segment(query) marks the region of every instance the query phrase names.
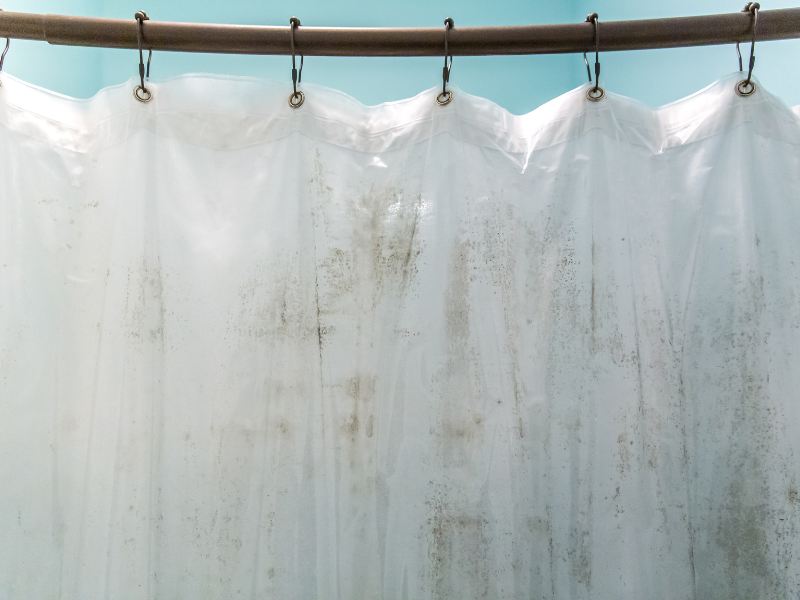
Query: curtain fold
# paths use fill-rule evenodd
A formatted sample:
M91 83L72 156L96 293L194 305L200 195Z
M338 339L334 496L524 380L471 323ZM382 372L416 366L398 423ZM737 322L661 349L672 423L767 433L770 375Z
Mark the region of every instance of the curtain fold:
M791 598L800 593L800 403L800 204L800 116L761 87L748 99L734 94L738 72L677 103L656 110L609 92L599 103L587 102L585 85L522 117L456 89L450 106L435 106L435 89L405 101L367 108L337 91L305 84L306 103L296 111L286 103L291 87L248 79L193 75L153 84L150 104L133 100L133 80L83 101L64 98L2 74L0 113L0 596L10 598L585 599Z

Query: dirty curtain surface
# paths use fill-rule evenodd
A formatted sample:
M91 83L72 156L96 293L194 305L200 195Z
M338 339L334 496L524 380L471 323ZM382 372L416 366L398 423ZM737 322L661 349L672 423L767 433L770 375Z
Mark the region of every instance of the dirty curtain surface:
M83 102L57 96L2 74L0 107L0 597L17 599L671 599L791 598L800 594L800 118L761 87L748 99L733 93L739 73L658 111L611 93L592 104L581 87L522 117L459 90L447 108L434 105L435 89L405 101L369 108L338 92L308 85L302 109L288 108L289 87L246 79L194 75L154 84L152 103L135 102L130 81Z

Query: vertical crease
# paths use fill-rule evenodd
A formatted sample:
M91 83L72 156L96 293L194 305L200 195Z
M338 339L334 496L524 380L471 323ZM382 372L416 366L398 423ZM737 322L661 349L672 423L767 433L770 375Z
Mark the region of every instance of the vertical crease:
M105 322L105 313L108 297L111 264L110 263L115 236L122 184L122 178L115 178L117 183L112 198L113 204L111 221L113 225L111 234L109 238L109 262L103 288L103 299L101 307L94 364L94 372L91 395L89 424L84 469L81 512L79 527L79 538L75 584L79 586L80 562L84 547L86 527L85 528L87 498L90 468L92 441L94 434L94 425L96 410L96 403L99 383L102 342ZM129 108L125 127L124 140L121 155L123 161L127 155L132 117L132 112ZM62 542L59 578L59 598L63 598L63 557L64 547ZM62 531L61 536L63 541L65 525L62 525ZM110 541L111 528L109 528L108 538ZM114 514L111 506L110 517ZM116 473L112 474L116 483ZM106 588L109 583L103 582Z

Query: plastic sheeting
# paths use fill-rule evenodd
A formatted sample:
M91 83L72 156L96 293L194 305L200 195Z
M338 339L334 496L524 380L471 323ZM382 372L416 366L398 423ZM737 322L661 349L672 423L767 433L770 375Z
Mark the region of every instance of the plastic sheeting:
M154 84L151 104L135 102L132 81L82 102L58 96L2 75L0 111L0 597L32 599L362 599L686 599L791 598L800 595L800 202L800 118L761 87L750 99L734 94L735 74L680 102L655 110L609 92L599 103L585 101L586 85L522 117L457 90L449 107L435 106L435 89L407 101L366 108L339 92L304 84L306 103L297 111L288 106L289 87L244 79L191 76Z

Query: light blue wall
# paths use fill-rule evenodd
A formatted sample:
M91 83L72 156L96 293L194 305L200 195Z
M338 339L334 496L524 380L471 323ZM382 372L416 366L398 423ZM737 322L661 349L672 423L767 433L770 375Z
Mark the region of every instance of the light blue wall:
M511 0L506 2L422 0L350 0L344 3L319 0L295 0L283 3L248 0L69 0L11 0L4 10L133 19L135 11L143 8L153 20L279 25L288 23L289 16L297 15L305 25L332 26L441 26L446 15L453 17L457 26L582 22L588 12L598 12L602 21L737 12L744 3L718 0L673 0L669 3L652 3L639 0ZM738 68L734 46L601 53L601 82L607 90L630 96L652 105L662 105L698 91L721 76ZM507 57L455 57L451 80L464 91L491 99L516 114L525 113L584 82L587 76L581 55ZM64 47L14 40L4 70L27 81L70 96L89 97L105 86L118 84L137 74L137 51ZM440 83L442 58L334 58L310 57L305 62L303 80L341 89L367 105L409 97ZM154 52L151 75L155 80L192 71L254 76L283 81L291 79L289 57L214 55ZM756 75L766 87L792 105L800 104L800 80L796 77L800 40L756 44ZM790 7L791 2L762 2L764 9Z
M602 68L601 79L608 90L635 98L654 106L663 105L691 94L705 87L723 75L738 70L738 60L734 45L608 53L601 56ZM672 17L739 12L746 2L737 0L671 0L667 2L645 2L641 0L576 0L577 12L584 15L596 11L602 19L615 20ZM797 62L800 58L800 40L756 43L756 63L754 74L766 88L792 106L800 104L800 82L797 77ZM760 2L764 10L798 6L798 1L767 0ZM745 65L749 57L750 43L740 45Z

